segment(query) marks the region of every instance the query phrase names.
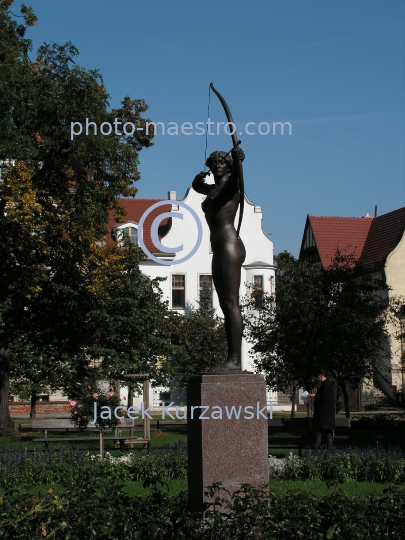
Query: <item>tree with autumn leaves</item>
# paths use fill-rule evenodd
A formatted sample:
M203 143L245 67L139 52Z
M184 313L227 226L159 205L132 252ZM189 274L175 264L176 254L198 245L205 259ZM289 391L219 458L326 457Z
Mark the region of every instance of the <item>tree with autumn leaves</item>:
M0 157L2 168L0 187L0 369L0 430L13 429L13 424L8 413L9 380L11 375L14 385L29 388L33 396L45 388L71 388L97 366L117 374L128 369L153 371L159 349L163 355L167 347L167 307L161 300L158 284L141 275L138 263L143 256L137 247L128 246L124 249L103 246L109 210L114 210L117 220L122 220L124 213L118 197L136 195L135 181L139 180L138 157L141 149L152 145L153 130L135 130L133 135L85 136L70 139L70 121L85 123L86 117L98 125L104 122L113 123L115 118L143 128L149 119L142 116L148 108L143 100L125 97L119 109L109 110L107 93L99 71L82 69L75 61L79 51L71 44L41 46L34 59L30 59L31 43L25 36L28 27L36 23L36 18L31 8L21 6L21 24L11 10L13 0L1 0L0 5L0 82L2 89L0 97Z

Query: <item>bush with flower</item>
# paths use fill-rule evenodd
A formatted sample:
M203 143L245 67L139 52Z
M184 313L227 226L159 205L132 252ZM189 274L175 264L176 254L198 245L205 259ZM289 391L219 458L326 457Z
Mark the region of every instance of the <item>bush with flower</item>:
M120 405L120 399L114 392L114 388L111 386L107 392L95 384L90 385L85 385L81 394L77 396L77 400L68 399L71 407L71 422L81 431L85 430L90 422L94 421L94 403L97 403L97 414L95 426L101 429L118 427L117 426L124 421L115 417L114 413L114 409ZM121 410L119 414L123 415L126 411ZM106 406L110 409L101 409ZM108 410L111 413L108 415Z

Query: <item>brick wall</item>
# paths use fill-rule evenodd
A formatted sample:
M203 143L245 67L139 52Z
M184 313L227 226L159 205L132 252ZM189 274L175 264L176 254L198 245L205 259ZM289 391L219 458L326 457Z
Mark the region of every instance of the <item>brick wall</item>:
M66 413L70 413L71 409L70 405L65 401L53 401L49 402L36 402L36 413L43 415L50 415ZM30 402L16 402L14 403L9 403L9 411L11 416L24 415L29 416L30 410Z

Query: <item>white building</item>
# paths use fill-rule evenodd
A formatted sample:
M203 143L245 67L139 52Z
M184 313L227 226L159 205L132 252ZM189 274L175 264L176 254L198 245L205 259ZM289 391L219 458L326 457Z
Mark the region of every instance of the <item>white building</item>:
M189 188L183 199L176 199L176 191L170 191L168 197L169 203L153 210L144 222L142 238L152 257L141 263L142 271L151 278L160 277L168 278L160 285L171 309L184 313L190 305L196 305L204 281L212 282L211 266L212 258L210 243L210 233L201 206L204 196ZM244 212L240 235L246 249L246 258L242 268L240 294L241 298L246 292L248 284L270 293L274 291L273 243L262 230L262 212L260 206L253 203L245 196ZM120 241L120 230L125 230L134 243L139 243L140 232L139 223L142 216L147 209L164 200L142 199L121 199L121 204L127 210L126 222L117 224L112 215L109 224L111 235L111 241ZM183 400L181 394L169 396L169 390L165 388L151 388L150 403L157 407L163 402L174 401L180 405ZM163 216L157 232L160 241L164 250L159 250L152 241L150 231L153 220L159 215L166 212L182 213L182 218ZM253 370L248 354L249 346L243 339L242 348L242 369ZM202 226L201 243L193 255L187 258L195 246L198 236L198 219ZM222 316L217 295L214 289L213 294L213 304ZM182 202L195 211L197 221L188 209L183 207ZM174 252L180 246L184 248L180 251ZM176 264L179 259L188 259ZM140 395L134 404L141 400ZM237 214L235 224L239 220Z

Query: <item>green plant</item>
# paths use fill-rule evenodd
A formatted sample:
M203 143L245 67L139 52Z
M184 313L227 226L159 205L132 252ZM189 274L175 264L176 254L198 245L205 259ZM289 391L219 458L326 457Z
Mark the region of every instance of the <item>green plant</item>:
M279 474L280 477L293 480L297 479L322 480L332 483L338 483L358 481L365 482L405 482L405 454L399 449L392 448L387 450L380 447L334 449L327 453L321 452L315 454L308 450L300 460L291 454L284 460L284 466Z
M148 480L153 483L175 478L187 478L187 459L186 446L179 441L176 445L152 450L151 455L134 453L119 457L114 457L107 452L104 460L100 461L99 456L92 456L85 452L83 448L66 446L57 451L50 448L44 451L40 450L29 452L25 450L0 451L0 487L7 489L17 486L26 486L50 484L57 484L69 488L82 481L86 484L96 481L113 482L117 481L122 482L129 480Z
M208 508L203 516L188 510L186 494L182 493L173 498L158 489L147 497L129 497L124 494L118 482L106 482L100 478L86 484L83 480L59 496L50 491L33 494L29 492L20 493L15 489L7 490L0 502L0 537L12 540L30 540L44 538L79 540L90 538L105 540L165 539L169 538L193 540L243 540L274 539L295 540L299 538L339 540L354 539L358 540L383 539L401 540L403 536L403 525L405 518L405 491L396 487L389 488L381 496L370 495L364 498L348 497L338 491L332 495L321 498L295 491L279 498L266 489L260 489L244 484L234 493L222 492L220 482L207 487L206 491L216 502L215 507Z
M123 420L116 417L114 413L115 408L120 406L120 399L114 392L114 387L110 386L108 393L95 383L92 382L83 386L82 391L78 396L78 402L70 399L69 403L71 407L71 422L80 430L85 430L90 422L95 420L95 425L101 429L117 427Z
M351 428L357 430L377 430L398 429L401 421L405 421L405 414L403 413L390 414L382 413L376 413L376 414L353 416L351 420Z

